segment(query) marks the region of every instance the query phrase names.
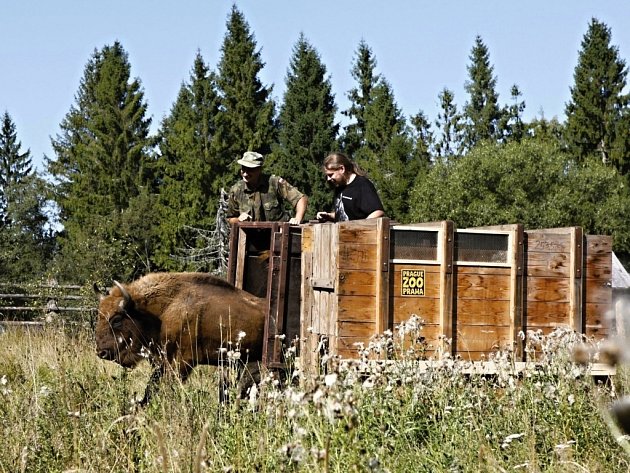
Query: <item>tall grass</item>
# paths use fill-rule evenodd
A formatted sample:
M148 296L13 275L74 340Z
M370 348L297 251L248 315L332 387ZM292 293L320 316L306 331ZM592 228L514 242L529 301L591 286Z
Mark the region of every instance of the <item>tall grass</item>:
M133 401L141 396L150 371L148 363L130 371L97 358L90 331L69 334L52 326L40 331L9 330L0 335L0 421L1 425L0 472L247 472L251 471L366 472L469 472L486 471L613 472L630 470L630 458L608 423L607 408L617 397L624 395L630 382L624 370L611 382L594 382L586 367L572 363L570 354L576 339L567 331L537 339L536 355L541 363L518 375L513 372L509 353L496 354L498 373L492 376L464 375L466 363L448 358L420 370L416 361L421 351L397 344L399 334L390 334L388 343L367 347L365 353L387 347L398 363L381 364L370 362L368 356L352 364L336 364L330 359L328 371L312 379L281 385L272 374L265 375L260 385L245 399L223 405L218 404L219 373L211 367L198 367L187 384L168 379L148 406L139 409Z

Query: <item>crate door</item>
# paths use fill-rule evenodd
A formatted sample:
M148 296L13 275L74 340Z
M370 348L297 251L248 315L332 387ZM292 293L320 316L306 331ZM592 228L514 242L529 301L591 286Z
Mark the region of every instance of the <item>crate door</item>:
M300 356L304 370L314 372L318 370L319 356L322 351L329 351L334 347L336 340L336 325L337 303L335 291L336 283L336 261L338 249L337 228L336 224L327 223L304 227L302 235L302 251L301 260L302 270L301 287L302 299L301 322L301 339Z
M510 225L498 227L488 227L481 229L465 229L456 231L455 254L456 293L454 322L455 326L454 341L456 353L466 360L480 360L499 349L514 348L519 356L521 351L519 333L522 327L522 282L523 230L522 225Z
M429 357L438 356L443 352L451 350L452 330L452 299L453 295L452 278L453 235L454 225L450 220L431 224L418 224L396 225L390 229L390 269L389 308L394 331L413 316L419 317L422 323L421 334L408 334L404 337L403 348L412 343L418 348L422 348L417 343L423 344Z

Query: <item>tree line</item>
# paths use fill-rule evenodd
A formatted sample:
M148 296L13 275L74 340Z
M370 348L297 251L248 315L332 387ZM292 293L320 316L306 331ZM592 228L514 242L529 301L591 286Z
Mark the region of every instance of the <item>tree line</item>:
M140 78L133 78L127 52L119 41L95 50L87 62L75 99L52 140L53 156L46 157L44 174L34 171L30 151L23 151L11 115L5 110L0 126L0 275L15 282L53 275L59 281L78 283L131 279L147 272L159 270L215 270L215 258L190 260L176 257L183 252L201 250L217 227L221 191L237 180L236 160L245 150L257 150L267 156L266 170L281 175L309 196L308 218L332 204L321 170L322 159L333 150L345 151L367 172L378 189L388 216L400 222L422 222L451 219L460 227L522 222L527 228L583 226L588 233L614 235L614 248L621 256L630 254L630 193L627 186L630 167L630 94L625 93L627 68L607 26L593 17L581 42L565 123L540 117L527 122L522 118L526 105L518 85L512 85L509 103L501 104L488 48L480 36L475 37L467 65L466 102L459 108L453 92L445 87L439 95L440 108L433 121L422 110L406 118L397 104L391 83L377 69L377 59L366 41L359 42L350 71L356 85L348 91L349 109L338 110L325 64L316 49L302 33L293 47L282 100L277 104L272 96L273 87L262 84L259 75L264 66L255 37L242 13L234 6L229 14L216 70L210 67L199 52L167 116L163 118L155 135L150 132L151 121ZM337 120L339 111L348 121L343 127Z

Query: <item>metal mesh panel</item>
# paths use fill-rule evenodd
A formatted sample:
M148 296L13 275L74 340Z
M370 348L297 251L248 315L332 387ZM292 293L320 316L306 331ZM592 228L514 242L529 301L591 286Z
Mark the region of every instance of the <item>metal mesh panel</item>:
M390 259L419 260L437 260L438 232L434 231L412 230L393 229L391 233L390 252Z
M457 232L455 236L455 261L466 262L493 263L508 263L508 253L509 235L503 234L471 233Z

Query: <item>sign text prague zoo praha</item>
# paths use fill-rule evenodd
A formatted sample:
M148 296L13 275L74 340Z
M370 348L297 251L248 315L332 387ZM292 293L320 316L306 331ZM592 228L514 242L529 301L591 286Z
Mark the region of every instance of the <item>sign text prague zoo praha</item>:
M416 269L401 269L401 296L425 296L425 271Z

